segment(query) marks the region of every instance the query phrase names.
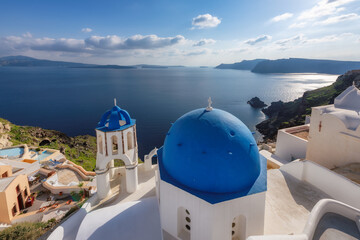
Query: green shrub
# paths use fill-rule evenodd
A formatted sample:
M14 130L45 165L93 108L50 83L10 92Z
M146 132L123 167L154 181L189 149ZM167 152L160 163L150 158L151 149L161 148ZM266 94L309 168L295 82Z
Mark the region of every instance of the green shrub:
M5 229L0 232L0 239L9 240L33 240L37 239L46 232L50 229L55 226L57 222L56 221L55 219L50 219L48 222L44 223L43 222L35 223L27 222L15 224L10 227Z

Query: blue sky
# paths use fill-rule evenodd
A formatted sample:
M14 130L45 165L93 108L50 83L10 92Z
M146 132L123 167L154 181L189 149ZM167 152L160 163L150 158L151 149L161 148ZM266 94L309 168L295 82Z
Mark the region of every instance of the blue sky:
M272 59L294 57L352 60L360 60L360 0L303 0L221 1L82 1L14 1L2 0L0 4L0 56L15 55L25 55L40 58L103 64L118 64L127 65L143 63L160 64L203 65L213 66L223 62L230 63L245 59L264 58Z

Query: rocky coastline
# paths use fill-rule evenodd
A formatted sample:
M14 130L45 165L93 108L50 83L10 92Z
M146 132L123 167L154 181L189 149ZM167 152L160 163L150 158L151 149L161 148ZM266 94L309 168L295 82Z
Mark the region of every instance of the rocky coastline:
M247 104L251 105L254 108L263 108L267 106L267 104L266 104L257 97L254 97L248 101Z
M271 105L261 110L269 117L265 120L256 125L257 130L263 135L264 141L275 140L278 129L290 127L304 124L306 115L310 115L312 107L330 104L333 104L335 98L343 91L354 83L356 87L360 88L360 70L347 71L345 74L339 76L335 82L329 86L310 91L305 92L302 97L290 102L284 102L280 101L271 103Z

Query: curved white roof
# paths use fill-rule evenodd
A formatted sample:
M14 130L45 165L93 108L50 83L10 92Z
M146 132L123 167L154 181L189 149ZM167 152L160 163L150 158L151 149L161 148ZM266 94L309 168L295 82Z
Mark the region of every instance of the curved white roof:
M336 108L340 108L352 110L359 112L360 110L360 91L353 85L349 87L337 97L336 97L334 101L334 105Z
M77 240L90 239L105 239L109 240L114 239L120 239L129 240L142 239L155 240L162 239L162 235L158 203L156 197L152 197L137 201L124 203L96 210L87 214L80 226L76 238Z

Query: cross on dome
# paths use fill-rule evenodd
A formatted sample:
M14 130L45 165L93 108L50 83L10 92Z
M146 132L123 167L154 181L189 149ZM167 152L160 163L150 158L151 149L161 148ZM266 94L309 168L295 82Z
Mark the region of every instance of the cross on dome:
M213 109L211 105L212 105L212 101L210 96L208 99L208 106L206 107L206 111L212 111Z
M117 106L117 102L115 97L114 100L114 106Z

